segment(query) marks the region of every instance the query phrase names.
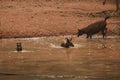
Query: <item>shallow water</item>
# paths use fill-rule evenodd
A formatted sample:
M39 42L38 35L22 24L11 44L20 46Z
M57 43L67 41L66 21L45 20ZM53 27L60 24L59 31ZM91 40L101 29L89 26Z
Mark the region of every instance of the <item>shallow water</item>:
M15 53L22 52L20 53L30 52L34 52L29 50L28 50L16 51L17 50L11 52L17 52Z
M119 54L120 46L120 38L117 36L109 36L105 39L102 39L101 36L94 36L93 40L87 39L83 36L82 36L78 38L75 36L73 36L72 35L70 36L48 37L34 38L19 38L13 39L15 38L9 39L1 39L0 42L0 80L62 80L111 80L120 80L120 53ZM75 45L75 47L68 48L64 48L60 47L60 45L64 40L65 37L72 37L73 37L73 42ZM17 42L21 42L23 47L23 51L19 52L15 51Z

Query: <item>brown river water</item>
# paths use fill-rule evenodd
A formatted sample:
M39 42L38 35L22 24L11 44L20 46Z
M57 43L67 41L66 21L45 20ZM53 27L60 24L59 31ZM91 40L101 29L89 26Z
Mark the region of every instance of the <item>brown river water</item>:
M87 39L83 36L82 36L78 38L76 36L70 35L69 36L47 37L27 38L18 38L4 39L0 39L0 80L120 80L120 37L118 36L109 36L105 39L102 39L102 36L94 36L93 40ZM73 42L75 45L75 47L68 48L64 48L60 47L60 45L64 40L65 37L69 37L72 36L73 38ZM17 41L22 43L23 51L21 52L17 52L16 49L16 45Z

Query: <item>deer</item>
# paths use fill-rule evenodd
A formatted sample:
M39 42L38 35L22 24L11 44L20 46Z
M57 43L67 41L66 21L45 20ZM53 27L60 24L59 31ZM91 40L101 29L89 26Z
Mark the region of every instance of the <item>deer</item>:
M106 18L105 16L105 19L91 24L84 28L80 29L78 29L77 37L78 35L78 37L84 34L87 34L87 37L85 38L89 38L92 39L92 35L97 33L100 32L102 33L104 39L105 35L106 37L107 30L106 26L107 24L106 20L110 18L108 15Z

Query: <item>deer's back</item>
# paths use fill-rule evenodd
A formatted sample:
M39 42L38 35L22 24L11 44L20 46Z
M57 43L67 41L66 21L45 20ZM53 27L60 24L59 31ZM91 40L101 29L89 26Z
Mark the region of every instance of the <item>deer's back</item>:
M94 34L99 32L100 31L105 29L106 22L102 21L98 21L98 22L88 25L87 27L82 29L85 33L90 34L88 33Z

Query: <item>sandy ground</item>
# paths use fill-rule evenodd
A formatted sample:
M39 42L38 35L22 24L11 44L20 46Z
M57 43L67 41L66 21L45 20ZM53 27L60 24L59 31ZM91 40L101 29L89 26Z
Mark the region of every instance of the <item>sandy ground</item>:
M105 10L106 11L114 11L115 9L115 4L111 2L111 3L108 2L104 7L102 4L102 0L0 0L0 37L2 38L21 37L35 37L44 36L59 35L63 35L76 34L78 28L82 28L87 26L87 25L103 19L105 15L113 15L111 16L117 15L117 17L113 17L107 21L108 23L107 28L108 26L109 31L108 31L109 33L114 32L114 33L119 32L114 28L119 27L120 21L119 13L113 13L115 12L108 14L103 14Z

